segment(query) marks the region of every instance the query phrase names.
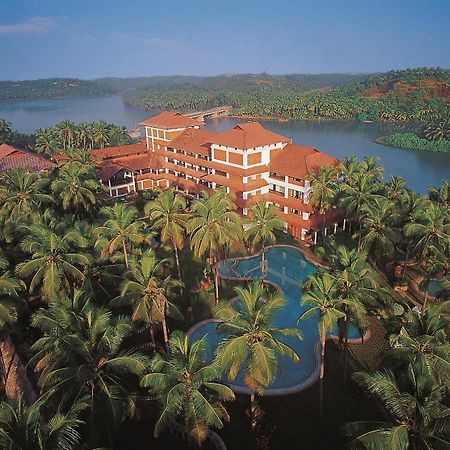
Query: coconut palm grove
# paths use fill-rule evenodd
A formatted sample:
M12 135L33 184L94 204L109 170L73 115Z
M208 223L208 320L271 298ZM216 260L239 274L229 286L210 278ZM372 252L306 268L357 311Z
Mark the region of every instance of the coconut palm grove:
M199 0L56 1L2 0L0 4L0 450L450 450L450 1L264 0L203 1Z
M383 179L383 169L374 157L359 161L352 157L312 174L311 202L322 210L339 209L348 219L347 227L332 236L322 234L315 245L289 236L273 205L263 201L254 204L247 218L238 214L231 195L220 188L197 199L169 189L152 188L118 200L103 195L105 189L97 180L95 162L69 146L63 163L46 172L11 168L0 174L1 226L1 369L0 440L4 449L143 448L142 441L151 448L281 448L297 436L316 448L448 449L450 368L449 315L450 192L448 183L431 189L426 197L409 190L402 178ZM276 268L268 256L273 245L294 246L315 268L303 282L298 302L304 311L292 328L272 319L286 304L282 287L267 280ZM266 396L275 381L283 378L282 360L289 359L295 372L307 363L288 343L305 338L306 321L312 318L317 329L316 349L317 365L312 382L294 392ZM259 273L252 281L223 275L219 265L233 258L242 261L255 254ZM207 335L194 340L189 329L210 318L220 340L212 349Z

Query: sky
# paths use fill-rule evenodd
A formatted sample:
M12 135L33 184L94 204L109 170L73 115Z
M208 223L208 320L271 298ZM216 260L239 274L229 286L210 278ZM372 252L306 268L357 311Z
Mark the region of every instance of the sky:
M0 80L15 80L57 77L74 77L89 79L108 76L207 75L266 72L273 74L302 73L377 72L410 67L428 66L450 68L450 0L135 0L0 0Z

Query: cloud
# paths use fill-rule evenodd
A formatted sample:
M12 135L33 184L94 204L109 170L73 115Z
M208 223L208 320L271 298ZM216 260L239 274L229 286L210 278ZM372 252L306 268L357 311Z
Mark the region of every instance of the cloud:
M47 32L56 26L56 21L49 17L32 17L19 23L0 25L0 34L42 34Z

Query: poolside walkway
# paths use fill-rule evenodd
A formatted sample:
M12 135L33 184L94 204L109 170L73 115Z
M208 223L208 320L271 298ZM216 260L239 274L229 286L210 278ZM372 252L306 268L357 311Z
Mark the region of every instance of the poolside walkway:
M371 317L369 320L369 324L372 334L370 338L362 343L352 343L349 347L349 351L354 360L354 368L358 370L358 369L362 368L371 372L377 370L380 366L382 358L382 353L389 348L389 343L387 337L387 333L384 327L378 319Z

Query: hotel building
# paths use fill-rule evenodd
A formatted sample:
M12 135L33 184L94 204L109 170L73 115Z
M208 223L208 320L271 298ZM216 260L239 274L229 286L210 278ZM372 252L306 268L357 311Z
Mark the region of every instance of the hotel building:
M145 130L145 141L124 146L93 150L92 155L97 161L100 179L106 186L111 197L125 196L137 191L157 187L166 188L170 186L185 195L200 199L202 191L212 191L221 187L233 196L238 212L243 215L247 215L252 204L262 200L274 204L287 229L294 237L308 238L316 242L318 232L333 233L342 219L337 210L332 210L323 215L312 206L309 200L312 188L310 175L322 167L336 165L339 161L310 147L293 144L291 139L265 129L257 122L243 122L228 130L221 132L206 131L198 121L174 112L164 112L141 123Z

